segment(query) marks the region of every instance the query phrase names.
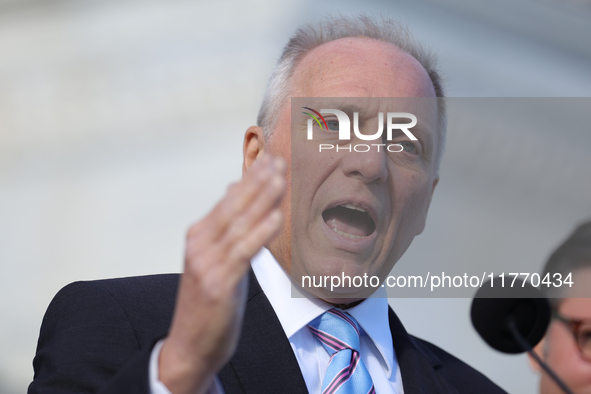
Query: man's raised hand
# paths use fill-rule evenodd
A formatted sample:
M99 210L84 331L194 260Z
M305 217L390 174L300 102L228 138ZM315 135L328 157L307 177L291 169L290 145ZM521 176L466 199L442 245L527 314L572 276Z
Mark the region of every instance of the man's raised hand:
M181 278L172 325L161 351L159 361L159 378L173 394L193 394L206 391L213 382L213 377L230 358L236 347L243 317L247 285L247 275L250 259L265 245L269 242L281 226L282 216L278 206L286 188L285 181L286 164L283 159L264 154L255 161L246 173L243 180L230 186L226 195L208 215L189 229L187 235L184 272Z

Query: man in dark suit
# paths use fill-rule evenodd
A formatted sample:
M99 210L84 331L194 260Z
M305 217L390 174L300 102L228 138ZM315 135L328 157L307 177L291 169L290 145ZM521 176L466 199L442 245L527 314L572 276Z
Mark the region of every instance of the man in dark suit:
M394 21L362 18L328 20L301 28L288 44L272 76L259 114L258 125L247 129L244 142L243 180L232 187L211 213L188 230L184 274L128 278L71 284L58 293L44 317L34 364L36 374L29 393L99 392L104 393L298 393L303 392L358 393L502 393L488 379L441 349L408 335L384 298L367 298L352 291L351 285L328 293L305 289L319 298L292 298L290 286L304 275L375 275L382 281L416 236L422 232L438 173L445 133L445 111L442 86L433 61ZM415 140L403 132L385 137L382 150L353 154L344 150L322 155L300 136L306 121L293 116L289 97L410 97L433 98L416 110L420 113ZM336 121L328 118L315 134L334 139ZM360 110L364 123L377 125L377 114L368 115ZM391 144L398 146L391 155L385 148Z

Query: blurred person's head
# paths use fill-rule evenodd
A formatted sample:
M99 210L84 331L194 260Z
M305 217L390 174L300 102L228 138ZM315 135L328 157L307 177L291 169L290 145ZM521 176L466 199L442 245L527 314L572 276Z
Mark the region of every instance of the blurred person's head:
M443 101L435 98L444 96L434 57L416 43L405 28L395 21L388 19L376 20L363 16L355 18L338 18L315 22L299 29L286 46L271 77L258 117L258 124L247 131L244 144L245 170L264 149L285 158L288 164L288 190L281 207L285 220L279 235L268 247L285 270L293 275L330 275L356 275L368 271L385 276L417 235L423 231L432 194L438 180L438 167L445 139L445 110ZM410 146L393 159L383 153L311 155L292 149L291 97L428 97L433 99L421 122L428 126L417 141L404 142ZM354 215L367 217L359 218L359 229L341 231L327 225L327 212L336 204L363 209ZM307 179L291 178L294 162L298 167L298 174L305 173ZM338 223L340 212L331 212L333 223Z
M545 266L542 276L542 281L546 278L552 283L556 283L557 278L567 282L573 282L572 286L566 285L558 287L543 287L547 292L553 312L553 318L544 338L536 347L536 351L540 356L575 393L580 394L586 393L591 394L591 248L591 221L581 225L553 252ZM561 389L555 384L547 374L542 373L540 383L540 394L562 393Z

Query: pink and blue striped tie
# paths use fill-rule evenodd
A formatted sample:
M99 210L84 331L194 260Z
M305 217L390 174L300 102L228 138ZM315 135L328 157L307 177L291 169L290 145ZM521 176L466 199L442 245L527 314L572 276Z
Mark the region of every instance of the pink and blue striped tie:
M332 308L311 322L308 326L312 333L322 344L330 356L330 360L322 383L322 394L376 394L371 377L360 357L359 351L360 347L360 327L352 316L338 308Z

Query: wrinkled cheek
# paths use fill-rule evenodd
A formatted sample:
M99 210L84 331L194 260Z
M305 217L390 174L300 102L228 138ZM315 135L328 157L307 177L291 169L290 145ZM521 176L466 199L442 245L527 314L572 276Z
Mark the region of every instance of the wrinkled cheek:
M400 208L402 208L401 214L403 219L401 224L408 226L418 226L424 223L431 196L431 191L427 179L413 179L413 181L408 183L408 188L406 191L402 190L405 195L402 199L404 202ZM414 178L419 178L418 176Z
M399 184L395 186L395 193L392 202L392 217L396 222L390 237L393 241L388 251L387 264L380 269L380 276L387 275L395 264L406 251L412 242L414 238L422 229L425 219L427 210L430 200L430 190L428 186L428 182L424 179L414 177L404 184ZM418 186L415 182L421 182Z

